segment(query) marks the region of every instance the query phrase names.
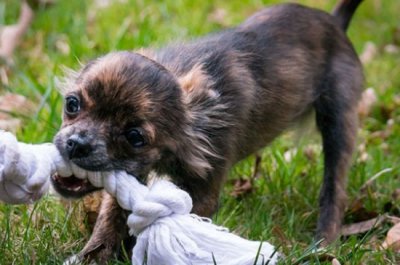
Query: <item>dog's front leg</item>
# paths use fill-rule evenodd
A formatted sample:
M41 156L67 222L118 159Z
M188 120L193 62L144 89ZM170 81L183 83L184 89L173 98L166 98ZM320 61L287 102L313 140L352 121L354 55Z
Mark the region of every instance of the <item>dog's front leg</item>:
M130 255L130 251L135 242L135 238L128 235L128 228L126 224L127 218L127 214L118 204L116 200L107 193L103 192L102 202L98 217L92 234L88 242L80 253L70 259L71 260L64 263L67 264L82 264L80 263L89 264L105 264L115 258L123 258L122 246L127 250L128 258Z

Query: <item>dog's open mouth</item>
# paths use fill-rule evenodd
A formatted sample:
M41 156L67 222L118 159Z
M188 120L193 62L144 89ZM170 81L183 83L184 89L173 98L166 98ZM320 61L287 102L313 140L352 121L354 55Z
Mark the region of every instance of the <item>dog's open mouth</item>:
M78 198L83 196L94 191L102 189L96 187L92 185L88 179L82 179L78 178L73 175L69 177L62 177L58 174L54 174L51 178L55 190L63 196L68 197Z

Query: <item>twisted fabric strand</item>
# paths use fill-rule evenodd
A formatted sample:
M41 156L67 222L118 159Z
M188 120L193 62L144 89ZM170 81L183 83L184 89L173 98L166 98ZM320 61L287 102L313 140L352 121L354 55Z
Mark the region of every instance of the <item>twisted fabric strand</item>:
M55 171L53 160L51 159L54 155L57 157L58 151L52 144L32 145L20 143L16 140L15 136L10 133L0 132L0 200L5 202L14 204L25 203L31 203L40 198L43 194L47 192L49 185L49 172Z
M274 247L266 242L250 241L228 232L227 229L212 224L209 220L190 214L192 207L192 200L188 193L180 189L171 182L162 179L156 181L149 187L142 184L134 177L123 171L103 172L86 172L62 158L55 146L51 144L33 145L19 143L11 133L0 132L0 200L11 203L18 203L31 202L37 199L47 190L49 183L49 176L56 173L64 178L73 175L81 178L86 177L95 187L104 187L106 191L116 198L121 207L131 212L128 218L128 224L131 234L137 237L137 242L133 250L132 263L136 265L146 264L151 265L185 265L189 264L198 265L214 264L223 265L243 265L264 264L269 260L270 265L276 264L278 256L275 252Z

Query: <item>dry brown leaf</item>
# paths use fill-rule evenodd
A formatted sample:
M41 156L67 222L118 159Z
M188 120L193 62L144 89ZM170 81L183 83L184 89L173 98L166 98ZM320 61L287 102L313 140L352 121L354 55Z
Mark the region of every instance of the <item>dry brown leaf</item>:
M5 119L10 117L9 113L13 113L23 115L29 115L32 111L34 108L34 104L29 100L25 97L18 94L8 93L0 97L0 119Z
M385 240L382 245L383 248L390 248L395 251L398 252L400 252L400 223L398 223L392 227L388 232Z
M371 111L372 107L377 101L377 97L374 89L372 88L367 88L362 94L360 102L359 100L358 108L358 112L360 117L363 118L367 117Z
M231 191L231 196L235 197L237 198L252 192L253 190L253 184L255 179L259 178L261 174L261 170L262 154L258 152L257 152L253 155L255 156L255 160L252 174L250 178L241 178L233 180L233 184L234 188L232 192Z
M227 26L226 19L227 12L225 9L221 8L216 8L209 14L208 19L209 21L217 24L223 26Z
M378 138L384 140L386 140L390 135L390 133L386 130L378 130L380 131L375 131L371 133L370 133L369 137L370 139L374 139Z
M8 131L14 133L16 133L20 127L21 127L22 123L20 119L16 119L10 118L11 119L1 120L0 121L0 130L3 130Z
M350 224L342 226L341 230L341 234L344 236L354 235L357 234L364 233L368 231L381 225L386 219L386 215L384 215L366 221Z
M367 151L366 145L365 141L364 143L361 143L358 147L358 152L359 154L357 160L360 163L365 162L369 159L369 155Z
M365 46L364 47L363 51L360 56L360 59L363 64L366 64L373 60L376 56L378 50L377 49L376 45L372 42L366 42Z
M318 153L318 147L317 147L314 145L309 145L305 147L303 153L308 160L311 161L315 161Z
M126 0L116 0L118 1L112 0L95 0L94 3L95 8L101 9L105 9L107 8L116 2L119 3L125 3L128 1Z
M4 66L0 66L0 88L1 90L2 84L3 84L7 86L8 86L9 82L8 74L9 68L10 67Z
M384 46L384 51L389 54L396 54L400 52L400 47L397 46L393 44L389 44Z
M14 50L19 43L32 22L34 13L27 3L23 2L21 8L20 16L17 24L13 25L8 25L1 28L0 35L0 57L5 58L9 62L11 62L11 58Z
M400 106L400 95L396 95L393 97L393 101L396 106Z
M68 41L68 37L67 39L66 35L60 35L56 41L55 45L58 51L62 54L66 55L70 54L70 47Z
M17 94L8 93L0 97L0 129L7 130L7 131L16 132L21 125L22 124L21 120L11 114L22 115L28 115L34 108L34 104L25 97Z
M387 220L393 224L397 224L400 223L400 217L394 216L387 216Z
M368 210L365 206L365 201L366 197L372 198L370 196L375 196L374 187L373 185L378 178L383 175L392 171L392 168L387 168L380 171L367 180L362 186L358 195L350 204L346 212L346 217L351 217L351 220L356 223L361 222L372 220L378 217L378 213L374 211ZM386 213L389 211L385 211Z
M354 213L364 208L364 195L363 197L362 195L358 197L351 202L350 206L349 206L347 211L350 213Z
M236 197L240 197L246 194L251 193L253 189L253 185L251 180L250 179L246 179L240 178L234 181L234 189L231 193L231 196Z

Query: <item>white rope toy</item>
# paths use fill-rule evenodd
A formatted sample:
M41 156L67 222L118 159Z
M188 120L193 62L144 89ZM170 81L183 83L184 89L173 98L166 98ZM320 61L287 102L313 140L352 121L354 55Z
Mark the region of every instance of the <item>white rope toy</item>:
M0 132L0 200L11 203L31 202L37 199L47 190L49 183L49 176L57 172L61 176L68 177L73 174L80 178L87 178L95 187L104 187L106 191L116 198L121 207L132 212L129 216L128 223L131 235L135 235L137 239L132 256L132 264L139 265L145 264L150 265L204 265L208 264L231 265L276 264L279 255L273 246L266 242L250 241L228 232L227 229L212 224L210 220L190 214L192 207L192 200L189 194L167 180L157 180L150 188L138 182L136 178L123 171L107 172L93 172L85 171L64 160L53 144L31 145L18 142L11 133Z
M47 160L54 155L50 153L44 156L35 154L45 153L48 150L56 154L58 153L49 144L39 145L31 145L18 142L14 135L0 130L0 201L13 204L26 203L31 203L39 199L43 194L47 192L49 185L49 173L55 171L53 160Z

